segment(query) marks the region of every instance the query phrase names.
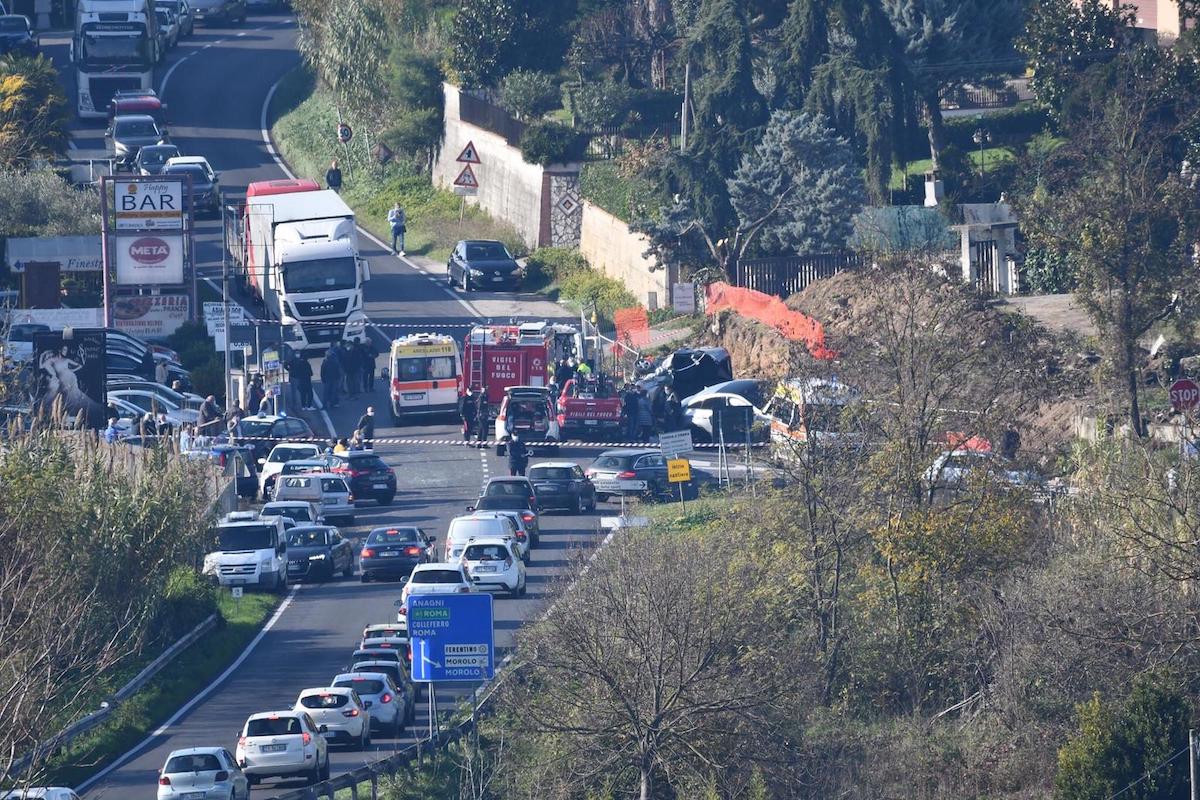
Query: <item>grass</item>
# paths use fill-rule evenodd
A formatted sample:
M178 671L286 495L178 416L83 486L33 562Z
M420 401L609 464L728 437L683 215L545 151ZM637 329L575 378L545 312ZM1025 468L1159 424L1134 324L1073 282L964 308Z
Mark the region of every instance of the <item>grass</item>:
M970 162L977 171L982 163L985 169L993 167L1005 162L1013 161L1015 157L1011 149L1006 147L996 147L994 148L985 148L982 153L982 159L979 149L973 150L967 153ZM889 188L898 191L905 189L908 177L922 175L931 169L933 162L929 159L908 162L903 169L894 165Z
M461 197L433 186L428 176L418 173L400 158L382 167L372 162L367 149L374 145L368 132L370 127L346 116L356 134L349 145L340 145L333 136L339 115L328 92L315 86L311 74L299 67L281 81L268 112L271 123L271 134L279 151L297 176L317 179L323 186L325 173L332 159L337 159L343 172L342 196L355 211L359 224L381 239L390 243L391 237L385 214L399 200L407 216L406 252L445 261L456 241L465 238L499 239L520 255L527 250L515 230L474 206L466 205L462 223L459 219L464 210Z
M228 667L253 639L280 601L278 596L266 593L246 593L240 601L235 601L225 592L220 592L218 606L224 622L203 636L157 675L140 691L120 706L104 724L79 739L46 764L47 785L76 786L140 742ZM130 667L129 678L153 659L153 654L142 663Z

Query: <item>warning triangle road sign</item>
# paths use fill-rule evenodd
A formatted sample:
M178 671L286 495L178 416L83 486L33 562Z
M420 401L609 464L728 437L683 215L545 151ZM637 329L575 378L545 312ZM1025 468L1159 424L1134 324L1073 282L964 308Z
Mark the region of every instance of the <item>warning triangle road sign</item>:
M473 142L469 141L455 161L462 163L477 164L481 163Z
M479 187L478 181L469 163L463 169L455 180L453 184L455 186L474 189Z

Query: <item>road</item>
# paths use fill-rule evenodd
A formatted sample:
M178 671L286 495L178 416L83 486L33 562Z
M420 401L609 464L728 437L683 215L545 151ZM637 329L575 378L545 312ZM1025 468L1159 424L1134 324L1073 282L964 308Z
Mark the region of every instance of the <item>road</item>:
M181 712L132 754L83 788L87 799L133 800L156 797L156 774L171 749L221 744L232 750L243 722L250 713L290 707L303 688L324 685L345 666L365 624L392 620L401 584L362 584L356 579L300 586L245 660L198 702ZM242 29L198 28L195 38L183 41L164 67L171 136L186 154L205 155L219 172L225 191L243 192L247 182L284 176L264 146L260 126L263 103L272 85L298 62L293 20L282 16L252 17ZM468 302L446 291L438 275L425 272L368 242L373 279L366 289L366 308L382 351L392 336L421 327L465 334L465 326L477 317L563 318L563 309L542 299L473 293ZM400 492L394 505L385 509L364 503L349 534L357 537L379 524L418 524L441 539L451 517L462 513L488 475L508 473L494 453L447 445L387 445L377 450L397 471ZM542 522L541 546L533 553L527 598L496 602L497 645L502 652L511 646L514 632L542 606L547 583L567 566L570 550L595 543L598 517L547 516ZM377 408L377 438L457 439L460 429L444 420L400 430L389 427L384 383L378 380L375 395L344 402L329 418L339 435L348 435L368 402ZM220 236L217 222L201 223L196 248L201 274L219 272ZM331 750L335 775L393 750L400 742L377 739L368 753ZM102 125L81 123L72 135L77 158L103 154ZM65 57L64 39L43 38L56 60ZM276 782L255 789L257 798L300 783ZM427 725L426 709L419 704L418 730ZM591 451L558 455L588 461ZM316 429L325 420L312 418Z

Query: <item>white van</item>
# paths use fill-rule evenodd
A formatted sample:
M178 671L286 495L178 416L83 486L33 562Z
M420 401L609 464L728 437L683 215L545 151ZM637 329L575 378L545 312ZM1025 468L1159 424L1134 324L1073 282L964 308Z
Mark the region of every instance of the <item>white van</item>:
M266 590L284 591L287 587L287 546L284 521L281 517L258 518L254 512L238 512L225 516L213 531L217 549L205 556L203 573L223 586L255 586Z
M274 496L274 502L291 501L306 501L315 505L324 523L332 524L334 520L339 520L346 524L353 524L355 520L355 511L354 498L347 482L342 476L331 473L306 473L290 475L280 475L277 480Z
M515 541L517 532L514 522L506 515L493 512L477 512L472 515L457 517L452 520L448 529L444 547L444 562L451 564L458 564L466 546L472 539L492 538L509 536Z
M393 423L400 424L411 415L456 413L459 396L460 377L462 373L461 360L457 344L451 336L432 333L417 333L392 341L390 353L390 404Z

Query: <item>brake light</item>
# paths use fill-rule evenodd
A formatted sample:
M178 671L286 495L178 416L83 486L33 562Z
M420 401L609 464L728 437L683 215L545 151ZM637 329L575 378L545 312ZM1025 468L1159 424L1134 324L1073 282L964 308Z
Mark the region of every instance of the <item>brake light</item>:
M357 470L351 469L347 472L353 477L360 477L365 476L370 474L369 470Z
M370 558L375 556L375 550L368 548L364 548L359 555L363 558Z
M533 519L533 515L529 512L522 512L522 517L528 521ZM536 504L536 496L529 496L529 504L532 506Z
M305 731L302 735L302 744L306 745L310 744L312 739L311 734Z
M525 531L519 529L516 533L516 538L520 541L525 541L527 537Z
M505 558L505 567L506 569L511 568L513 562L511 556Z
M166 786L170 786L171 782L168 776L162 775L159 779L159 785Z
M410 546L405 549L406 555L419 555L421 551L419 547L415 546Z
M217 772L214 777L214 782L223 782L229 780L229 773L223 770Z
M406 616L407 612L407 608L403 606L398 609L398 614L402 616Z
M347 500L348 498L348 502L354 503L355 499L353 494L349 494Z
M392 698L390 694L385 693L380 697L380 702L385 704L391 702Z
M534 514L530 512L526 511L521 513L522 519L526 522L532 522L535 518Z
M347 711L342 712L344 717L354 718L359 716L359 711L356 707Z
M406 653L406 657L409 662L412 662L412 653L413 652L409 651Z
M618 473L616 477L619 479L632 479L636 478L636 472L629 470Z
M238 740L238 747L244 749L246 745L246 736L240 736Z

